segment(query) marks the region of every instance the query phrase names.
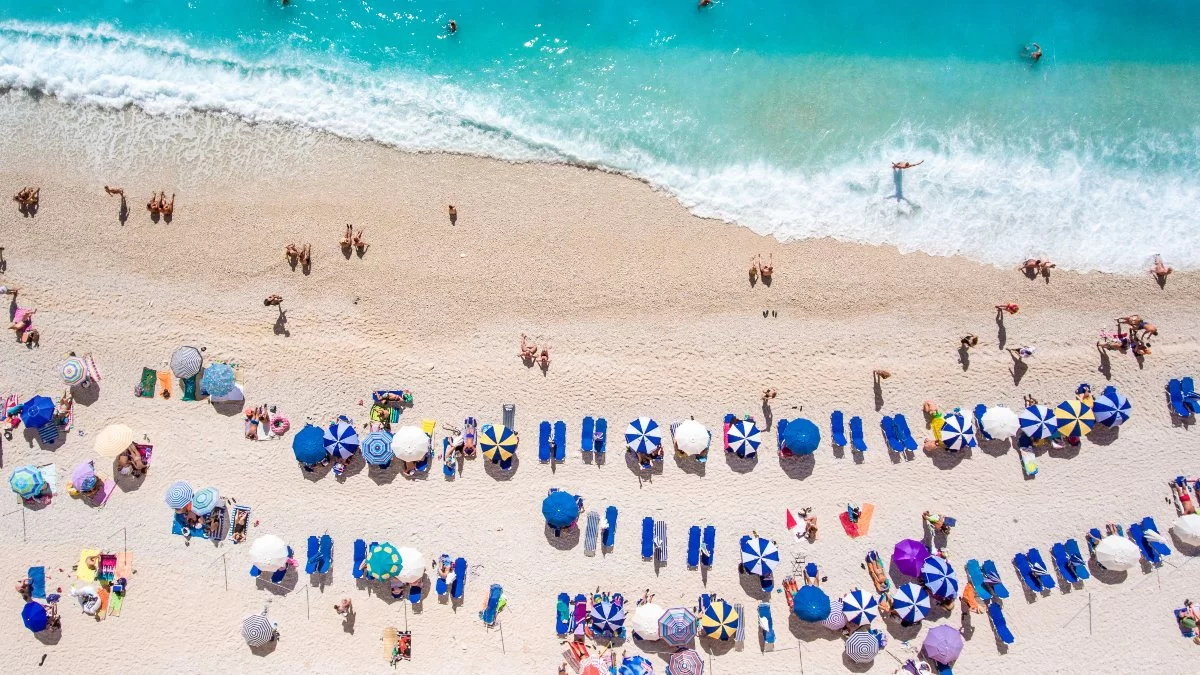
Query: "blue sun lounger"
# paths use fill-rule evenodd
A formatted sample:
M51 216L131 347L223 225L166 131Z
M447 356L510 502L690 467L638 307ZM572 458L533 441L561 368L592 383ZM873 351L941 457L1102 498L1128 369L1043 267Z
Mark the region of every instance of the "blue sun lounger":
M896 414L893 419L898 438L901 442L905 450L911 452L917 450L918 446L910 430L905 417L903 414Z
M1042 590L1048 590L1056 587L1056 583L1048 565L1045 562L1039 550L1035 548L1031 548L1027 553L1027 558L1031 572L1035 577Z
M744 618L738 622L737 628L735 629L734 642L739 645L745 642L745 627L747 622ZM743 605L739 603L734 605L734 610L739 617L747 617L744 612Z
M606 549L611 549L615 543L615 536L617 524L618 512L616 506L607 506L605 514L605 519L607 527L603 529L602 533L601 542L602 547Z
M764 644L767 645L773 645L775 641L775 635L770 605L768 602L761 602L758 607L758 615L760 618L760 626Z
M30 597L42 599L46 598L45 574L45 566L28 567L27 574L30 584Z
M595 421L594 444L594 451L597 461L600 461L606 453L607 433L607 420L601 416Z
M866 452L868 447L864 439L862 421L859 416L855 416L850 419L849 426L851 437L851 443L854 450L861 453Z
M585 549L585 554L590 556L595 554L599 529L599 514L594 510L588 512L586 522L584 547Z
M277 584L281 583L286 575L288 567L286 565L281 568L273 572L270 578L271 583ZM261 577L262 571L256 566L252 566L249 572L252 577ZM294 553L293 549L288 545L288 557L289 559L293 557Z
M977 560L971 559L966 562L965 567L969 580L980 600L987 602L993 596L987 587L986 579Z
M898 434L893 418L890 416L883 416L881 420L881 428L889 449L893 453L904 453L904 445Z
M1193 378L1189 375L1180 379L1182 399L1185 406L1193 413L1200 413L1200 395L1197 394Z
M455 578L451 585L450 593L452 598L460 601L463 599L467 569L465 558L457 557L454 563L454 568Z
M653 539L655 554L659 563L666 563L668 559L667 536L667 527L664 520L657 520L654 524L654 532Z
M438 564L439 574L435 582L435 592L439 597L447 595L449 590L449 585L446 577L440 575L440 569L442 565L450 565L450 560L449 555L442 553L436 561Z
M700 553L700 560L701 564L711 568L713 564L715 549L715 526L709 525L703 529L703 535Z
M582 421L581 434L581 450L585 453L592 453L594 446L595 421L593 417L589 416L585 416Z
M991 602L988 606L988 614L991 621L998 640L1007 645L1013 644L1015 638L1008 627L1000 605L996 602Z
M307 550L305 572L309 574L315 574L320 562L319 549L319 541L317 536L309 536L307 540Z
M641 554L644 559L651 559L654 555L654 520L650 517L645 517L642 522L642 535Z
M1166 544L1147 537L1147 545L1156 553L1161 557L1171 555L1171 550ZM1141 524L1144 531L1148 532L1152 532L1156 535L1160 535L1157 525L1152 517L1148 516L1143 519Z
M366 553L366 545L363 539L355 539L353 546L353 565L352 574L354 579L361 579L364 575L364 571L361 564L365 561Z
M1183 397L1182 385L1179 379L1171 379L1168 384L1168 392L1170 404L1173 411L1179 417L1185 418L1193 415L1192 410L1185 403Z
M843 412L839 410L834 410L831 415L831 438L834 445L838 447L845 447L848 445L844 428L844 416Z
M777 421L776 435L778 452L782 455L786 456L782 440L789 420L782 418Z
M538 460L542 463L548 463L551 459L552 454L551 445L551 441L552 427L550 421L542 421L539 426L539 433Z
M1051 548L1051 554L1060 575L1064 583L1069 584L1074 584L1079 581L1069 560L1063 543L1054 543Z
M560 636L566 636L570 631L572 607L570 595L564 592L558 595L556 603L556 622L555 626L556 634Z
M1024 553L1019 553L1014 556L1013 563L1026 587L1035 592L1040 592L1042 588L1038 580L1034 575L1030 567L1029 561Z
M1148 546L1145 538L1143 529L1140 524L1135 522L1130 525L1128 529L1128 536L1137 546L1141 552L1143 559L1155 565L1159 564L1159 559L1155 552Z
M689 528L687 551L687 566L690 568L695 568L699 566L700 560L700 552L701 530L699 526L694 525Z
M422 585L418 583L415 583L409 586L409 602L414 605L420 605L423 599L423 589Z
M988 409L984 404L978 404L974 409L974 414L979 432L983 439L989 441L994 440L983 428L982 418Z
M554 428L554 458L555 462L560 463L565 460L566 446L567 437L566 434L566 426L564 422L560 420L555 423Z
M1081 580L1086 580L1090 578L1090 573L1087 567L1086 561L1081 552L1078 542L1074 538L1066 540L1064 546L1068 561L1076 577Z
M981 567L984 577L985 582L990 588L991 593L999 598L1004 599L1009 598L1009 591L1002 582L996 564L991 560L985 560Z
M493 626L496 622L500 599L503 592L502 588L500 584L492 584L490 588L488 601L485 607L480 613L480 617L486 626Z

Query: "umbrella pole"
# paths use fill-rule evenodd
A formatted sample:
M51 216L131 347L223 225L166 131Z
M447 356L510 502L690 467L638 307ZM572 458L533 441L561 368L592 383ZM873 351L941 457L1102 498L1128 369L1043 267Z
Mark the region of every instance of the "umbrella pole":
M503 628L503 624L498 622L499 631L501 639L502 647L502 653L506 655L506 650L504 640Z
M221 558L223 563L224 574L225 582L225 590L228 591L228 575L226 554L222 554Z
M306 618L311 619L310 600L310 587L306 585Z
M1093 635L1092 634L1092 599L1090 591L1089 594L1088 604L1089 620L1089 636Z

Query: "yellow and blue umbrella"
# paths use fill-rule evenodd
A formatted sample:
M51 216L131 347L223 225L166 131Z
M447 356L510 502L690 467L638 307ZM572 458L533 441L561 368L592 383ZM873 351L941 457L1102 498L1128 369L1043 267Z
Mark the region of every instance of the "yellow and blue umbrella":
M387 580L399 573L402 567L400 554L392 544L388 543L374 545L368 552L366 561L368 574L373 578L381 580Z
M517 434L507 427L502 425L485 424L481 430L479 443L483 456L494 464L506 464L512 461L517 449L518 441Z
M1065 401L1057 406L1054 411L1058 429L1062 435L1072 437L1080 437L1090 432L1094 426L1096 421L1094 413L1091 406L1077 399Z
M741 618L735 608L723 600L717 600L710 603L706 608L700 620L700 629L703 636L725 641L733 638L740 623Z
M23 499L30 499L36 497L45 488L45 480L39 469L32 465L24 465L14 470L9 481L11 489Z

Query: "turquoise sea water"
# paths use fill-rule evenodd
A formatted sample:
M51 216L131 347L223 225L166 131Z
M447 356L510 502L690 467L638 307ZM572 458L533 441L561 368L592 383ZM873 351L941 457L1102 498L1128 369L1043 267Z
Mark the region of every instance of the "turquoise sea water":
M1047 254L1068 268L1134 272L1161 251L1178 267L1200 267L1200 3L1184 0L1046 0L1040 3L859 0L722 0L702 11L691 1L574 2L470 0L294 0L287 7L265 0L30 2L0 0L0 86L34 89L80 104L141 107L152 113L222 112L254 120L298 124L411 149L466 152L515 159L566 161L608 167L642 177L672 193L699 215L721 217L782 238L829 236L1003 263ZM1021 58L1020 47L1037 40L1046 54L1036 66ZM892 174L891 160L926 161L902 176ZM460 27L452 36L443 27L452 17Z

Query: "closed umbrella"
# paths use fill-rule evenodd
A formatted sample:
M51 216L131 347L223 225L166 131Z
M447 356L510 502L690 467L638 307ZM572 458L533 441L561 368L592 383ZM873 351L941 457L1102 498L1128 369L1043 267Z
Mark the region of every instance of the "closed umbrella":
M668 664L668 675L702 675L704 668L703 660L697 651L691 649L681 649L669 657Z
M676 447L685 454L693 456L698 455L708 449L711 438L711 434L705 426L693 420L687 420L680 423L674 430L674 438Z
M955 413L945 417L941 433L943 445L953 451L957 451L975 447L977 443L973 426L967 417L960 413Z
M411 462L419 461L428 454L430 447L430 438L419 426L407 425L398 428L394 433L391 448L393 454L399 460Z
M1053 411L1046 406L1038 404L1029 406L1018 415L1021 431L1030 439L1036 441L1048 438L1054 434L1057 429L1057 422Z
M855 589L843 596L842 601L842 611L845 616L846 625L868 625L878 617L878 601L876 597L860 589Z
M793 594L793 610L797 617L804 621L811 622L818 622L826 620L830 616L832 608L830 598L820 587L813 585L803 585Z
M22 621L26 628L35 633L40 632L46 629L48 625L48 615L44 607L41 603L34 601L30 601L25 603L21 613Z
M1125 537L1117 535L1110 535L1103 538L1095 548L1095 556L1098 563L1107 570L1122 571L1130 569L1138 565L1141 556L1141 552L1137 545Z
M32 465L26 465L16 468L10 476L9 484L11 489L23 499L31 499L39 495L45 487L46 483L40 470Z
M592 606L590 614L590 619L593 632L605 635L611 635L622 629L626 620L626 614L623 607L610 601L603 601Z
M799 418L788 422L781 439L783 447L792 454L797 455L813 454L820 445L820 431L814 423L807 419Z
M392 448L393 435L385 430L372 432L362 439L361 450L364 460L369 464L380 466L388 465L394 456Z
M182 379L191 378L201 371L203 360L201 352L193 346L181 346L174 351L170 359L170 366L175 376Z
M664 608L652 603L647 603L636 607L629 621L630 627L640 638L647 640L656 640L660 638L659 623L665 613Z
M579 513L579 507L576 499L573 495L561 490L555 490L545 497L542 504L542 513L547 523L551 528L560 529L568 527L577 521Z
M297 461L307 465L314 465L326 459L327 455L324 448L324 437L323 430L313 425L309 424L293 436L293 450Z
M919 577L924 562L930 555L930 551L922 542L911 539L904 539L896 544L893 551L892 562L901 573L911 577Z
M387 580L397 575L401 569L401 560L399 552L391 543L374 544L368 551L366 561L368 574L373 578L380 580Z
M1097 421L1109 427L1118 427L1130 418L1131 405L1127 398L1115 390L1106 389L1105 393L1094 399L1093 412Z
M167 489L164 496L166 504L173 509L181 509L188 506L193 496L193 489L191 485L185 481L177 481L170 485Z
M1171 529L1180 540L1187 544L1194 546L1200 546L1200 515L1194 514L1184 515L1175 520L1172 525Z
M94 442L94 450L102 457L115 458L127 449L133 442L134 433L131 428L123 424L112 424L101 430L96 436Z
M94 468L93 462L89 461L80 464L75 467L72 472L71 479L72 487L79 492L89 492L95 488L98 480Z
M739 420L731 423L727 436L728 448L738 457L747 458L755 456L761 444L761 432L753 420Z
M741 546L741 561L745 570L749 573L761 576L769 576L778 564L780 559L778 547L772 542L762 537L751 537L743 539Z
M60 373L64 383L68 386L74 386L80 384L88 379L88 372L87 367L83 360L77 357L70 357L65 360L60 369Z
M360 443L359 437L353 425L344 419L338 419L327 428L323 435L323 445L325 452L332 457L344 460L349 459L358 450Z
M902 621L910 624L922 621L928 614L931 609L931 601L929 593L925 588L918 584L910 582L897 588L893 595L893 609Z
M48 424L52 421L55 408L55 404L50 398L43 396L35 396L24 403L20 414L22 422L29 428L36 429Z
M997 406L988 409L980 420L983 431L994 439L1000 440L1012 437L1020 430L1020 421L1016 413L1004 406Z
M870 630L859 630L850 634L845 645L845 652L852 662L863 664L871 663L880 650L879 640Z
M277 536L268 534L258 537L253 543L250 550L250 557L253 564L263 570L277 570L285 565L289 557L289 549L286 543Z
M820 623L831 630L840 630L845 627L847 622L844 610L844 605L842 599L836 598L830 600L830 615Z
M955 572L948 562L942 558L930 555L922 565L921 576L923 582L933 596L942 599L954 598L958 596L959 581Z
M1077 437L1085 435L1091 431L1095 424L1095 415L1090 405L1078 399L1066 400L1057 406L1054 411L1057 423L1057 428L1062 435L1070 437Z
M627 447L635 452L643 454L649 454L655 451L661 444L661 430L657 422L647 417L639 417L628 424L625 431L625 438Z
M425 573L425 558L421 552L411 547L399 547L396 550L400 557L401 567L400 571L395 574L395 578L399 581L405 583L414 583L421 579Z
M219 502L219 494L216 488L209 487L198 491L193 494L191 501L192 507L192 511L198 515L206 515L211 513L216 507Z
M733 638L741 621L741 617L734 607L723 600L716 600L709 603L700 619L700 629L703 636L719 640L726 641Z
M940 664L949 665L959 658L964 645L964 641L960 632L948 625L940 625L930 629L926 637L922 649L927 657Z
M274 629L267 617L261 614L247 616L243 621L242 630L242 634L247 643L251 647L260 647L266 645L274 639Z
M205 368L201 381L201 389L211 396L222 397L227 395L235 388L235 375L233 370L229 365L222 363L214 363Z
M659 620L659 635L662 640L673 646L682 647L689 643L696 636L697 618L690 609L678 607L667 610Z
M481 429L479 440L479 446L484 457L494 464L505 464L511 461L516 454L518 442L518 438L515 432L503 425L497 425L485 424Z

